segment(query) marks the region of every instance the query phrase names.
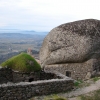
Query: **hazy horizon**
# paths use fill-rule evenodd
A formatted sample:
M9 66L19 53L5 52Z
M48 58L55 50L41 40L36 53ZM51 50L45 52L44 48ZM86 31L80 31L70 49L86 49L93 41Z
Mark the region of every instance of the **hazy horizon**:
M4 32L9 31L21 31L34 32L50 32L48 31L44 31L46 30L42 31L30 30L22 29L24 30L20 29L0 29L0 33L2 31L6 31Z
M33 30L39 32L44 32L44 31L48 32L54 28L55 27L60 25L61 24L71 22L78 20L88 19L92 18L93 19L100 19L100 15L99 13L100 5L99 7L100 1L98 0L40 0L42 1L38 0L0 0L0 29L6 29L29 30Z

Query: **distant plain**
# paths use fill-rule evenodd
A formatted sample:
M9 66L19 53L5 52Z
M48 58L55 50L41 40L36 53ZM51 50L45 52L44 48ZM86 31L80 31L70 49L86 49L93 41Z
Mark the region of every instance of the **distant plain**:
M29 32L29 35L27 31L24 35L24 33L0 33L0 63L4 61L8 58L10 58L10 57L15 55L19 53L24 51L26 52L29 47L31 49L35 52L33 53L37 52L35 53L39 52L40 48L42 44L43 40L47 33L45 31L43 35L43 32L39 32L37 35L36 32L31 32L33 31Z

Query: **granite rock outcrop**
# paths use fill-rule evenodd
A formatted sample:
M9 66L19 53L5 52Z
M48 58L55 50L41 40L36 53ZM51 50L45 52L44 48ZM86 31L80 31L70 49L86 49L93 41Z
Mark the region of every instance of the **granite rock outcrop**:
M91 69L90 72L91 74L94 69L99 70L99 68L95 68L98 66L93 67L98 63L99 63L100 53L100 21L95 19L85 19L87 20L83 20L67 23L63 24L51 30L47 36L45 38L42 45L40 52L40 59L42 67L50 66L57 65L59 69L60 64L62 66L66 64L67 64L67 66L70 66L72 63L74 68L74 64L79 64L76 66L85 67L82 65L88 66L86 67L90 66L89 63L90 61L91 65ZM68 68L65 70L69 70ZM87 63L88 61L88 65ZM62 69L63 71L63 68Z

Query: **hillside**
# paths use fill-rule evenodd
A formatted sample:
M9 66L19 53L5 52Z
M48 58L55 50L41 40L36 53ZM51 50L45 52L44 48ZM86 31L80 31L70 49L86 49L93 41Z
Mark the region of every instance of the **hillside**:
M14 70L22 72L30 72L37 71L41 70L41 68L39 64L37 63L35 59L26 53L22 53L18 55L11 58L7 60L1 64L2 67L6 67L6 66Z

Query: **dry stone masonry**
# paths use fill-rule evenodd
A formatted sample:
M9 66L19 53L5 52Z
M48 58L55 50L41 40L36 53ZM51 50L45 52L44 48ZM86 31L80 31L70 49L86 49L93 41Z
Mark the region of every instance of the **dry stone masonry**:
M63 24L51 30L44 40L40 51L40 60L42 64L42 67L46 70L55 70L60 72L75 79L86 79L92 77L90 76L94 76L100 72L100 34L100 22L99 20L91 19L85 19L87 20L82 20L69 23Z
M64 92L69 90L72 89L73 85L73 80L69 79L65 79L67 78L63 79L56 79L41 81L34 82L28 83L30 82L25 82L14 84L15 83L10 84L12 83L8 84L10 83L6 84L1 84L0 87L0 100L27 100L32 97L35 96L49 94L53 93Z
M62 92L67 91L73 88L73 81L72 79L65 76L59 73L55 72L54 73L52 72L43 72L43 71L39 73L35 72L36 73L24 73L12 71L11 69L7 68L1 68L0 66L0 100L27 100L32 97L35 96L41 95L54 93L58 92Z
M55 73L50 72L46 72L42 71L38 72L24 73L23 72L13 71L12 69L8 68L0 68L0 84L6 83L9 82L17 83L20 82L29 82L41 80L46 80L55 79L59 79L60 78L58 74L57 76Z
M12 74L12 70L8 68L4 68L0 67L0 84L10 82L12 82L13 79Z

